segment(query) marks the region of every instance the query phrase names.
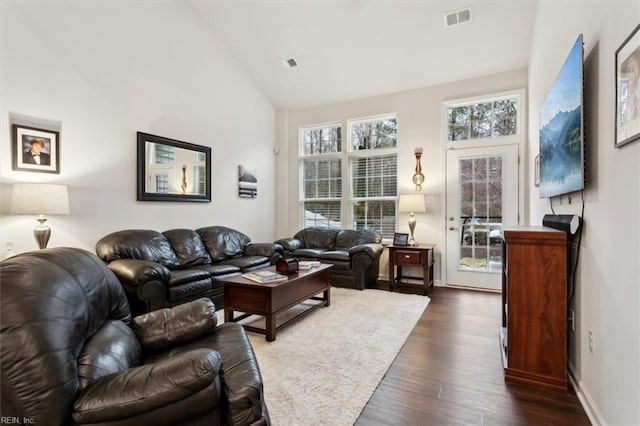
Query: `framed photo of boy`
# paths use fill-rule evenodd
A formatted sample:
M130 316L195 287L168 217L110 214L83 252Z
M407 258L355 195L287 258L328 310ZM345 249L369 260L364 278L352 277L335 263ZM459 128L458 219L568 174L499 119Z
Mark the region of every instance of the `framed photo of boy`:
M403 233L394 233L394 237L393 244L395 246L407 246L408 242L409 234Z
M37 172L60 174L60 157L59 153L60 147L59 132L13 124L12 131L13 170Z

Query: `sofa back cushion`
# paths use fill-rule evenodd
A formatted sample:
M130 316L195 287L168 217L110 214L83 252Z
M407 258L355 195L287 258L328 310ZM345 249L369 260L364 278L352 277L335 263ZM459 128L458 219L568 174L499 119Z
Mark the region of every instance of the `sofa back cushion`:
M162 264L170 269L177 269L180 265L178 258L172 248L170 243L164 235L156 231L150 230L124 230L115 232L108 235L99 240L96 245L96 253L102 260L108 263L115 260L124 259L133 259L150 261Z
M175 229L163 232L163 234L167 239L176 255L181 268L186 268L197 265L207 264L211 263L211 258L203 242L200 237L195 231L187 229Z
M310 227L302 230L295 234L294 238L298 239L302 242L302 246L306 248L321 248L329 250L334 249L337 235L341 231L338 229L323 227Z
M361 230L342 230L337 234L335 248L337 250L345 250L361 244L376 243L380 243L382 240L382 236L378 232L368 229L363 229Z
M142 349L140 343L132 329L122 321L114 320L108 320L85 344L78 359L78 374L81 390L103 376L124 371L141 364L142 356Z
M221 226L212 226L197 229L196 231L202 240L209 254L214 261L218 261L239 256L243 254L244 247L251 242L251 239L246 235L236 230Z
M2 383L1 406L4 413L27 418L33 423L54 425L71 424L72 405L80 389L77 359L88 339L96 334L109 319L128 323L131 319L129 307L123 288L116 277L95 254L76 248L50 248L20 254L0 262L0 322L2 326L0 337L0 360Z

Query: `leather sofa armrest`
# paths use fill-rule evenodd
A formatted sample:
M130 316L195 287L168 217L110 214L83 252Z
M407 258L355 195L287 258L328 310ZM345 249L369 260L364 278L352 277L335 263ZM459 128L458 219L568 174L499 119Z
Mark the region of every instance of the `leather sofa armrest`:
M217 325L217 318L214 303L208 298L204 297L199 299L169 308L159 309L133 318L131 326L141 343L144 350L151 352L155 352L203 337L214 333Z
M109 269L116 274L121 283L137 286L143 285L147 282L155 280L162 282L169 282L170 272L168 268L156 262L133 259L121 259L113 261L108 264Z
M103 423L135 417L186 399L193 395L209 388L213 394L210 400L214 403L221 398L221 387L219 373L222 363L221 354L211 349L194 349L159 361L155 363L132 368L119 373L104 376L82 391L73 408L73 419L76 424L84 424Z
M302 243L299 239L293 238L283 238L285 239L280 239L274 242L278 244L286 251L292 252L298 249L302 248Z
M373 260L379 257L383 250L383 245L376 243L365 243L367 244L362 244L349 248L349 255L352 256L359 253L365 253L369 255Z

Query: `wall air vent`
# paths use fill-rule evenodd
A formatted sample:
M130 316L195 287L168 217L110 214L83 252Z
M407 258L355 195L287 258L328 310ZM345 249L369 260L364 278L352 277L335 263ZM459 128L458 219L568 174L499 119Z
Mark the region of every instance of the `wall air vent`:
M471 7L466 7L468 8L461 9L454 11L445 13L444 18L446 28L471 21Z

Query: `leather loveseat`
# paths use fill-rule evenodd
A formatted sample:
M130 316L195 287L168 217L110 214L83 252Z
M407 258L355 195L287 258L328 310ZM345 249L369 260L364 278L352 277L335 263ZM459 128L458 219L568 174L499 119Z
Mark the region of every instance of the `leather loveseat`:
M0 416L7 422L42 425L269 425L270 420L263 396L263 384L258 364L244 329L236 323L217 325L215 307L209 298L204 298L172 308L152 312L132 319L126 296L116 277L95 254L77 248L54 248L20 254L0 262L0 292L1 314L0 354L2 386Z
M377 279L379 271L379 259L383 249L381 242L382 238L379 233L369 229L355 230L343 230L325 227L311 227L300 230L291 238L286 238L275 241L277 245L282 247L284 256L291 255L299 260L315 260L334 265L330 270L330 281L332 286L353 288L362 290L374 285Z
M210 226L194 230L186 229L174 229L163 232L135 229L118 231L101 238L96 245L96 253L116 275L125 289L132 311L136 314L167 307L175 306L202 297L209 297L219 309L223 307L223 287L219 279L266 267L275 263L280 256L281 248L271 243L252 243L248 236L236 230L221 226Z

